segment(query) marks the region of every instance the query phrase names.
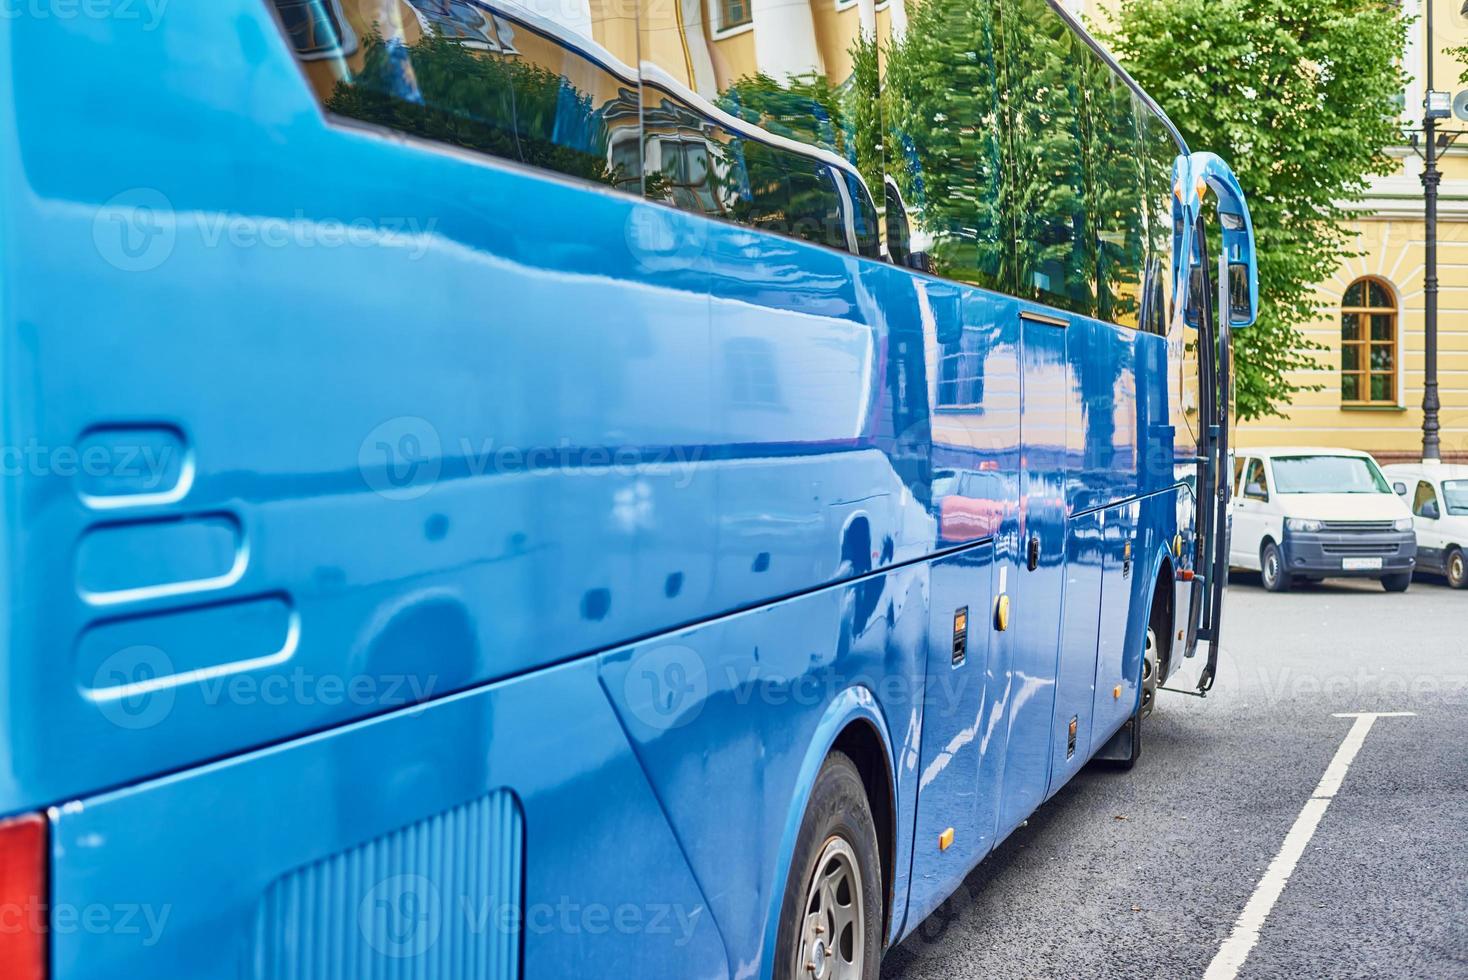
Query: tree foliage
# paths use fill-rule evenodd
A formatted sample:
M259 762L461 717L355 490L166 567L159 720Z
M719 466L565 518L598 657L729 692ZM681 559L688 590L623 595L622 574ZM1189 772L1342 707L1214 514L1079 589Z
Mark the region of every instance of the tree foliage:
M1296 393L1319 388L1294 382L1288 372L1318 367L1300 327L1318 317L1314 287L1331 276L1352 252L1352 237L1344 223L1354 215L1348 203L1360 199L1371 176L1389 174L1396 168L1384 150L1401 142L1398 99L1406 82L1399 63L1407 25L1398 4L1371 0L1122 0L1112 28L1101 33L1125 66L1176 123L1191 148L1212 150L1230 161L1247 196L1257 236L1261 313L1258 325L1236 335L1238 414L1244 419L1280 414Z

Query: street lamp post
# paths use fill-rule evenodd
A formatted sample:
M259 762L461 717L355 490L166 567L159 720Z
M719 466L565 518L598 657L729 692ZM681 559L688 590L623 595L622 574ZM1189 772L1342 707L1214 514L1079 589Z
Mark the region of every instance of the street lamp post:
M1438 303L1439 285L1437 271L1437 205L1441 176L1436 164L1437 148L1436 121L1449 117L1451 110L1450 93L1434 91L1433 0L1426 0L1426 97L1424 103L1424 168L1421 176L1425 200L1425 268L1424 291L1425 315L1425 371L1423 401L1423 463L1437 463L1441 461L1440 438L1440 401L1438 383Z

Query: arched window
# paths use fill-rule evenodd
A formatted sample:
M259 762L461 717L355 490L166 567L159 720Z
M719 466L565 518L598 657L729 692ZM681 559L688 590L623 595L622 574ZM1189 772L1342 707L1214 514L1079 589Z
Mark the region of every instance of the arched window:
M1398 352L1397 311L1391 290L1384 281L1370 276L1354 281L1344 293L1341 320L1341 395L1343 405L1396 405L1396 372Z

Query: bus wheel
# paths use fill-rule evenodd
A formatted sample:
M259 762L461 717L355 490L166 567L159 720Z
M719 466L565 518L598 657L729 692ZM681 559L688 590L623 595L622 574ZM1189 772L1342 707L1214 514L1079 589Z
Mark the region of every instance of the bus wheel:
M881 947L882 897L879 848L873 819L859 770L846 754L833 751L817 777L797 839L781 907L775 975L778 980L877 980Z
M1160 664L1158 660L1159 640L1155 626L1149 626L1146 634L1142 674L1142 686L1140 710L1142 717L1150 716L1153 710L1157 688L1159 683Z

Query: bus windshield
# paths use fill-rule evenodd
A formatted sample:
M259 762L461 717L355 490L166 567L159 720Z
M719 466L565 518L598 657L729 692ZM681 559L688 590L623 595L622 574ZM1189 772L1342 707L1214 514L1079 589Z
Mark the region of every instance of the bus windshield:
M1303 456L1276 457L1272 463L1278 492L1289 494L1351 493L1355 494L1392 493L1391 488L1373 461L1362 457L1321 455Z

